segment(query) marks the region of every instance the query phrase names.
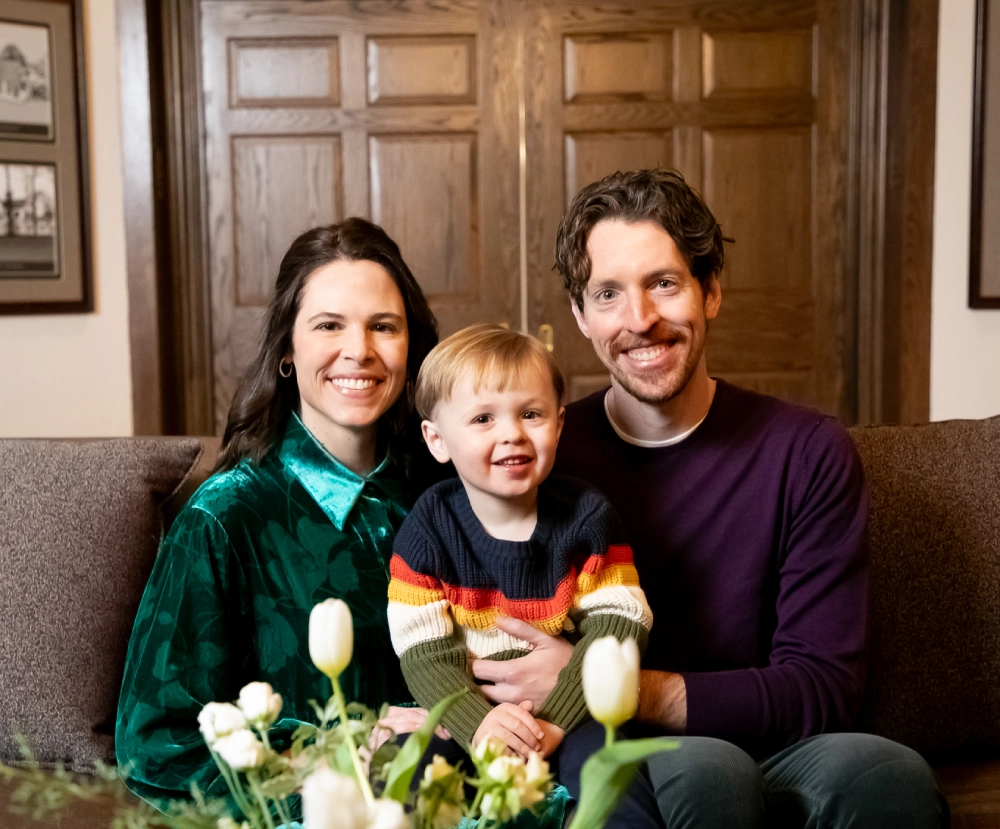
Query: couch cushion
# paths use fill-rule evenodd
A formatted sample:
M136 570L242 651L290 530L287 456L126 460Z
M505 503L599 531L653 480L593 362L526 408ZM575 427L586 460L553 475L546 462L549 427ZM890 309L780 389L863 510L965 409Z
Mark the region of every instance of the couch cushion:
M124 659L135 613L154 559L161 532L160 504L175 492L203 451L198 439L167 438L147 439L134 438L86 441L34 440L0 440L0 647L0 760L18 760L19 754L12 732L15 728L27 735L43 765L62 762L79 771L93 768L93 760L114 761L113 734Z
M851 430L864 465L871 494L871 629L869 674L860 726L929 754L967 746L1000 747L1000 431L1000 417L979 421L956 421L904 427L870 427Z

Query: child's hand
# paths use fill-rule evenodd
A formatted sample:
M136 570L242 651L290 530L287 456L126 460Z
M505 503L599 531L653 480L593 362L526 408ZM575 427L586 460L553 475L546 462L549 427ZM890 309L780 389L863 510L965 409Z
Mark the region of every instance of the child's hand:
M524 703L520 706L509 703L503 703L493 708L482 721L473 738L473 747L478 746L479 742L489 736L494 736L506 745L513 752L527 758L531 751L540 751L545 733L540 725L528 712L527 707L531 703Z
M537 725L540 727L544 734L539 752L543 759L551 755L561 743L565 733L563 729L551 723L541 720L536 720Z

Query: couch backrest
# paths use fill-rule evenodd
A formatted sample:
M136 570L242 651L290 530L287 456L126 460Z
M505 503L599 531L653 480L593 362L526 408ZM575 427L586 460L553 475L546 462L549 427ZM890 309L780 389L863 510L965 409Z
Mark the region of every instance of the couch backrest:
M29 738L39 759L45 766L63 762L78 770L92 769L94 760L114 761L113 734L124 660L134 617L163 532L161 506L173 496L183 496L217 450L195 438L125 438L104 440L0 440L0 742L0 760L17 761L21 755L13 736L15 728Z
M930 754L962 747L1000 748L1000 417L979 421L952 421L917 426L869 427L852 429L865 469L871 497L871 608L869 675L860 726Z

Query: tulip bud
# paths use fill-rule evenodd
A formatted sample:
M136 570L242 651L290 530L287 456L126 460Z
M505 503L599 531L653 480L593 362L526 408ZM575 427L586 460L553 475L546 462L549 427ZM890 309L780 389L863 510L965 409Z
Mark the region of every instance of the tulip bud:
M638 648L634 640L628 639L620 643L612 635L594 641L585 653L582 670L582 681L585 699L589 710L594 719L612 728L625 722L635 715L638 705L639 659Z
M309 625L309 650L312 661L325 674L332 679L337 678L351 661L353 648L353 627L350 609L342 600L330 598L315 606L311 611Z
M302 810L305 829L367 829L368 819L367 805L354 780L330 770L324 763L320 763L302 784Z
M367 829L410 829L410 822L404 811L403 806L395 800L389 799L380 799L372 802L368 808L368 816Z
M282 696L274 692L272 686L265 682L251 682L241 690L237 704L248 722L260 730L266 729L277 718L282 706Z
M452 773L455 769L440 755L435 754L430 764L425 767L423 780L425 784L430 784Z
M240 709L230 703L222 703L212 702L205 705L198 715L199 728L207 744L211 747L220 738L245 728L246 724L246 719Z
M252 732L244 728L217 740L212 748L226 763L231 768L238 771L243 771L257 767L263 764L265 757L265 748Z

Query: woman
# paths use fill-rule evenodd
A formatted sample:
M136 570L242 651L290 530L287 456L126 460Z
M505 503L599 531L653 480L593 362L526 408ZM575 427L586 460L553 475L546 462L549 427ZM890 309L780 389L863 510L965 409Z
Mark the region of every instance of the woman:
M235 394L216 471L183 509L162 546L138 612L126 664L116 730L116 752L133 791L151 801L187 798L193 781L208 796L224 797L227 792L198 729L197 714L208 701L233 701L246 682L269 681L284 697L282 716L271 733L280 751L300 721L314 719L308 700L326 700L330 685L308 658L308 618L311 607L329 597L343 598L352 610L355 629L354 659L340 679L348 699L371 706L412 702L390 642L386 618L388 571L392 540L418 489L423 449L415 438L412 391L420 364L437 340L436 320L394 242L379 227L358 218L302 233L282 260L259 349ZM423 712L394 708L385 722L399 732L414 730Z

